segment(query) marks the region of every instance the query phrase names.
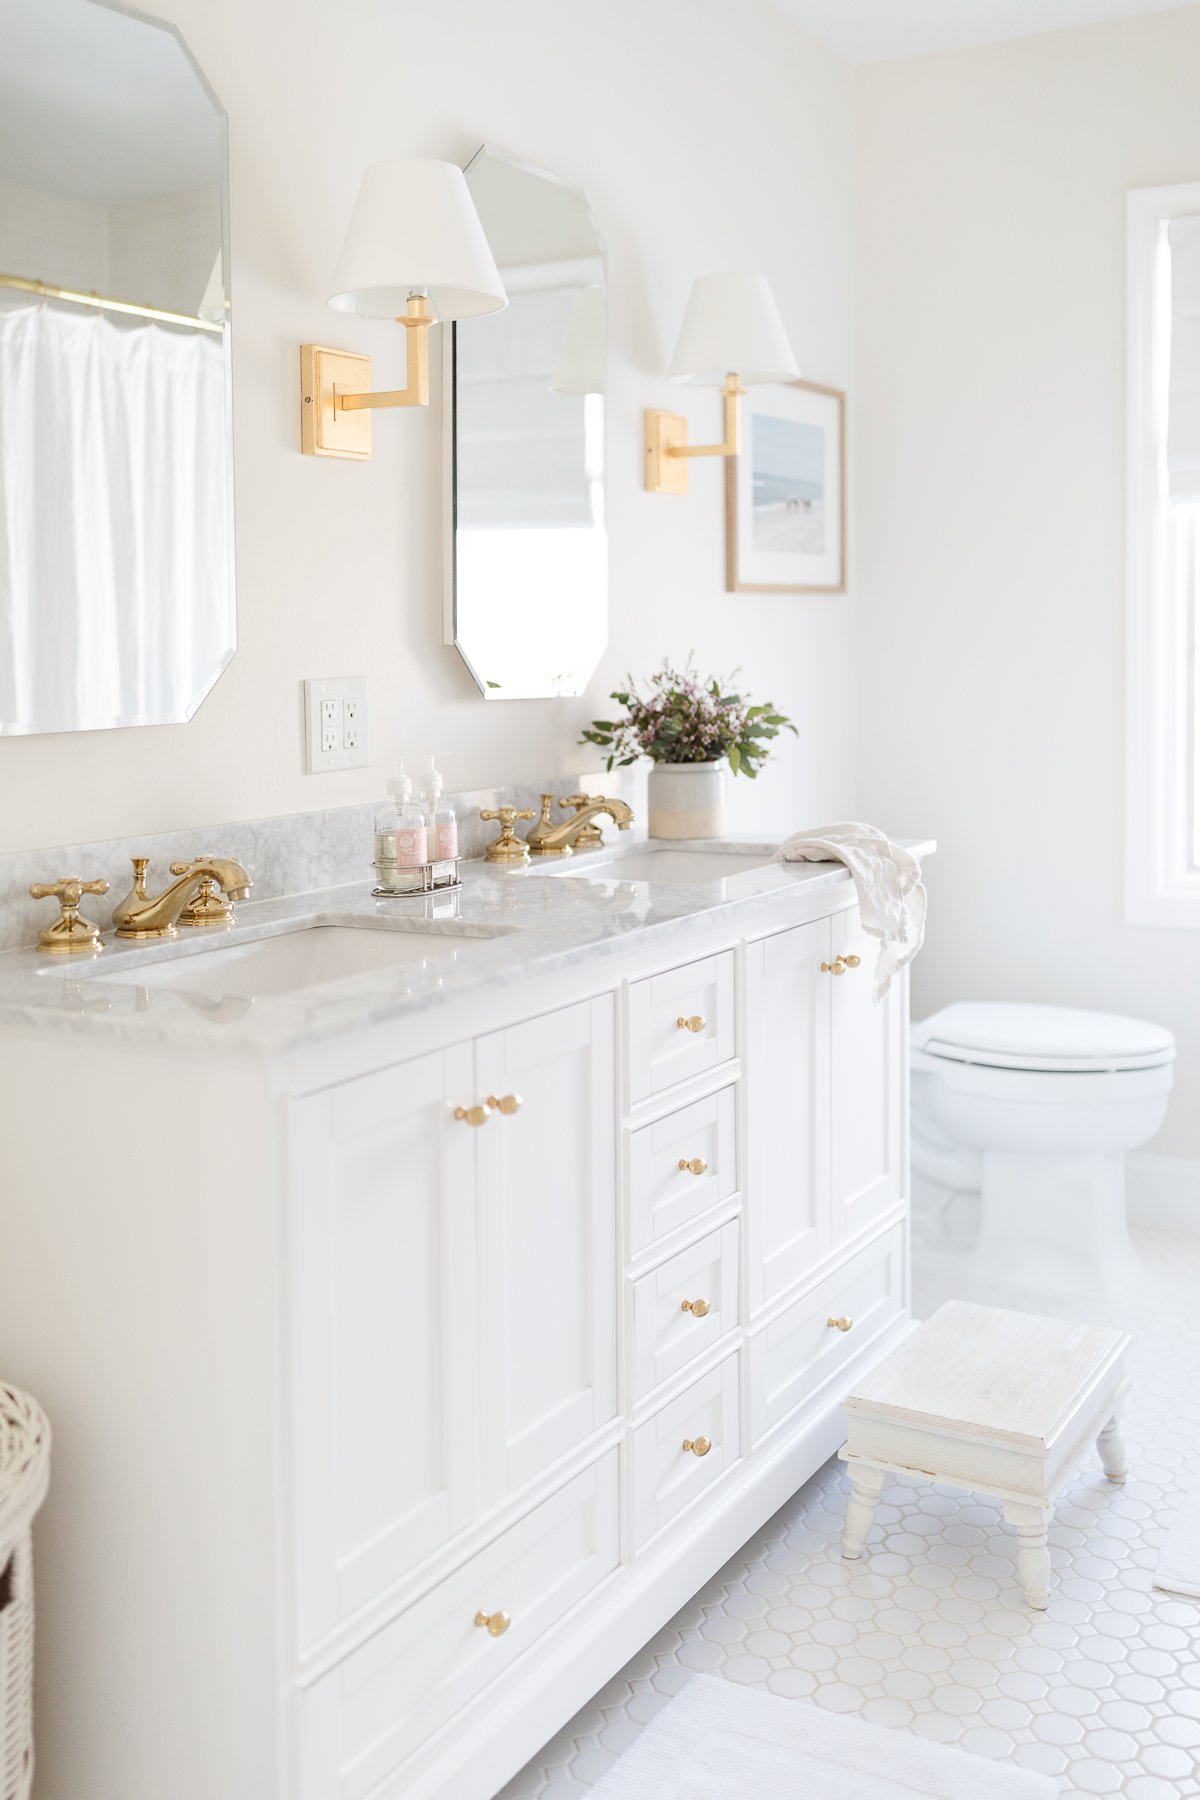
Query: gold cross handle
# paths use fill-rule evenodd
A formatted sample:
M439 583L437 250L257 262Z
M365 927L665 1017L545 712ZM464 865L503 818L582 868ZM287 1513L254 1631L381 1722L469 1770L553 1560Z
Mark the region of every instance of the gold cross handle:
M60 879L53 883L38 883L31 885L30 894L34 899L57 898L60 904L60 914L54 923L41 931L37 945L39 951L52 954L66 954L83 951L94 953L102 948L100 926L80 917L78 909L84 894L104 895L109 891L109 883L103 880L89 881L74 876Z

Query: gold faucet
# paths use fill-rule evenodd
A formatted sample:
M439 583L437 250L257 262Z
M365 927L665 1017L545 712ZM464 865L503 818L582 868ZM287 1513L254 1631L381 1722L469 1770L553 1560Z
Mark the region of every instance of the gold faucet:
M634 820L633 812L623 800L601 796L572 796L559 804L577 806L572 818L555 825L550 823L550 809L555 800L552 794L541 794L541 817L529 831L526 842L531 855L571 855L574 843L588 841L588 830L597 814L607 814L621 831L628 830Z
M123 939L174 938L179 917L200 892L211 893L211 884L216 883L230 900L244 899L250 891L251 880L241 863L232 858L200 857L189 863L170 865L179 878L155 897L149 895L145 886L149 858L134 857L133 862L134 882L132 890L114 910L113 917L117 937ZM222 913L222 922L230 922L232 913Z

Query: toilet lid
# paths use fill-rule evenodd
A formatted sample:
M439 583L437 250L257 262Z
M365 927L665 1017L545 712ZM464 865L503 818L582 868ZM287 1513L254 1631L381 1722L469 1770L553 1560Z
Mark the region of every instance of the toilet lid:
M913 1045L948 1060L1035 1071L1083 1072L1154 1067L1174 1059L1174 1036L1163 1027L1122 1016L1064 1007L994 1002L990 1003L956 1003L913 1026Z

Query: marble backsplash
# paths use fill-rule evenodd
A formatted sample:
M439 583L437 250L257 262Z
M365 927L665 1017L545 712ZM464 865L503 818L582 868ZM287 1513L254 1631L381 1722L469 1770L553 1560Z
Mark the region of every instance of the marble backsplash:
M149 890L157 893L170 879L169 864L203 855L231 855L243 864L253 880L252 902L372 880L373 824L377 802L220 825L0 855L0 952L34 945L42 923L54 919L56 901L31 899L30 885L76 875L86 880L107 879L111 886L106 897L88 896L81 911L108 929L113 906L123 898L132 883L131 857L138 855L150 857ZM500 828L480 820L479 811L509 805L538 812L543 791L561 797L580 790L577 776L551 778L540 784L499 787L446 795L458 815L460 854L468 859L481 856ZM602 791L627 798L627 771L605 776ZM554 818L568 816L556 808Z

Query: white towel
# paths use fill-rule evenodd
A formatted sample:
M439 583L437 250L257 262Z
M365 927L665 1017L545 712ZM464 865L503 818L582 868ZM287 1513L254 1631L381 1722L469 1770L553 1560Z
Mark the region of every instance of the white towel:
M923 943L928 900L917 860L906 850L890 842L878 828L863 823L845 822L793 834L776 853L776 861L842 862L850 871L856 886L863 930L881 941L874 977L874 995L877 1005L888 993L893 977L915 957Z

